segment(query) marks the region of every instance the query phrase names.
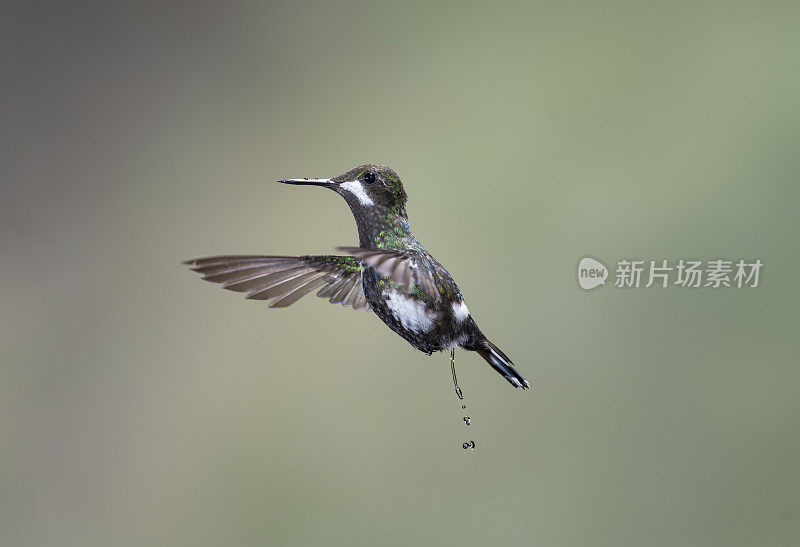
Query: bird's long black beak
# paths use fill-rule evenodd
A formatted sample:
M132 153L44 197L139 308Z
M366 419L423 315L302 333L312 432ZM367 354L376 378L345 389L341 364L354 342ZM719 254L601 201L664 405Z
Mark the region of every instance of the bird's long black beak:
M301 179L291 179L279 180L278 182L287 184L300 185L307 185L328 187L337 184L337 183L330 179L318 179L305 178Z

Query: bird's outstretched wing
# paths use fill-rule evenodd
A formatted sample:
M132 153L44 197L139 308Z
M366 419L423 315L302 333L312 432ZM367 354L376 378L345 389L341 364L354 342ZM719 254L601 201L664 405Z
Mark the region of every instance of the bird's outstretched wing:
M247 299L269 300L269 307L287 307L315 289L319 289L317 296L330 299L330 303L338 303L358 309L369 309L363 290L361 278L361 264L358 258L351 256L282 256L219 256L193 259L182 262L203 275L203 279L221 284L224 289L247 293Z
M337 250L347 253L361 260L363 265L373 267L378 274L389 278L405 290L411 290L413 285L417 285L429 296L435 301L441 301L441 295L437 287L436 281L430 273L430 269L422 267L419 263L420 258L417 253L386 249L374 249L355 247L338 247Z

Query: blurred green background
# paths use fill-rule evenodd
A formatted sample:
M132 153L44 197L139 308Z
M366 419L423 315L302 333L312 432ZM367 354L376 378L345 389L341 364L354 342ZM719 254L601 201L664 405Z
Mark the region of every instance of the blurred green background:
M800 355L798 302L800 174L800 6L795 2L380 2L298 3L153 2L133 5L99 2L6 4L0 19L2 177L0 191L0 542L3 546L280 545L796 545L800 537ZM323 253L358 240L345 202L330 191L278 185L280 177L331 177L365 161L390 164L406 183L411 225L424 244L455 275L481 328L535 385L530 392L515 391L474 354L456 355L472 426L465 428L445 353L426 358L374 318L309 296L287 310L273 310L204 282L178 262L194 256L224 253ZM758 289L578 289L574 268L586 254L613 265L621 258L760 258L765 265ZM470 438L478 444L474 453L460 448Z

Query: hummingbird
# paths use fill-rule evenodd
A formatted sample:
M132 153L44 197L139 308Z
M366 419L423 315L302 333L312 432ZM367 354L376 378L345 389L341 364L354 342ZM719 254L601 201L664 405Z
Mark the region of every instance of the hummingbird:
M308 293L318 289L317 296L356 309L370 310L393 331L425 354L457 347L476 352L495 370L516 388L528 389L531 385L516 370L511 360L481 332L473 318L456 283L448 272L422 245L410 230L406 209L407 195L397 174L386 165L364 164L330 179L281 179L280 183L328 188L343 197L355 218L359 239L359 247L337 247L343 255L259 256L232 255L190 259L184 262L210 282L221 283L224 289L245 293L248 299L269 301L269 307L280 308L289 306Z

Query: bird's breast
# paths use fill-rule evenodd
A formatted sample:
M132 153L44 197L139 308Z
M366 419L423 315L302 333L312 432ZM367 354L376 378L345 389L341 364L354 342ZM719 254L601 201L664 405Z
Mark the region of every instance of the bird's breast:
M424 301L411 295L403 293L395 289L388 289L383 291L382 296L388 311L400 324L405 329L415 333L422 333L431 331L435 327L436 316L435 311L429 308Z

